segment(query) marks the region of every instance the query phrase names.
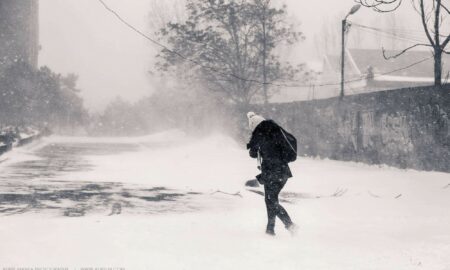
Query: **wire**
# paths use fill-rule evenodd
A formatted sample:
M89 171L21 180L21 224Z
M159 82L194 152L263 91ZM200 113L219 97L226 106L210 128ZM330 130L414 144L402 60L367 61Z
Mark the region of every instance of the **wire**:
M425 40L424 31L422 30L405 29L397 28L379 28L362 25L357 23L351 22L351 24L357 27L371 30L383 33L388 34L397 38L399 37L405 39L409 39L409 41L413 41L422 42ZM441 34L438 35L441 37L445 38L448 36ZM422 35L417 35L420 33Z
M425 34L424 30L411 29L403 28L402 29L398 28L386 28L386 30L390 30L402 32L406 34L408 34L412 35L416 34L416 35L420 33L421 34ZM447 37L447 35L441 34L438 35L441 37Z
M240 80L248 82L256 83L264 85L264 84L272 84L267 82L265 83L264 82L252 79L246 79L232 73L226 73L219 70L213 67L207 66L195 60L189 58L176 51L171 49L152 38L141 31L128 22L119 15L116 11L111 8L102 0L97 0L102 4L105 9L111 13L125 25L129 28L156 45L173 54L202 68L207 69L221 75L225 76L229 76L234 78Z
M144 33L140 30L135 27L120 16L116 11L111 8L102 0L98 0L106 10L113 14L119 21L132 30L141 36L170 53L175 55L200 67L206 69L223 76L229 76L242 81L264 85L271 85L279 87L316 87L333 86L340 85L341 82L332 83L314 84L281 84L269 82L263 82L258 80L250 79L243 78L235 74L223 72L213 67L203 65L203 64L195 60L191 59L176 51L171 49L154 39ZM410 68L432 58L430 57L401 68L384 73L373 75L376 77L393 73ZM365 76L360 78L346 81L343 82L346 83L355 82L365 80ZM355 24L354 25L360 26L362 25Z
M417 65L429 60L433 58L433 56L431 56L431 57L423 59L419 61L413 63L401 68L378 74L374 74L373 78L376 78L382 76L387 75L404 70L405 70ZM336 86L341 84L339 81L338 83L334 83L314 84L306 84L286 85L281 85L279 86L290 87L307 87L312 86L316 87L331 86ZM359 78L350 80L344 81L344 83L348 83L361 81L366 80L365 76Z
M385 38L391 39L398 40L415 43L424 43L425 41L424 39L422 40L410 38L403 37L399 36L400 35L386 33L368 29L357 29L359 30L369 34L378 35Z
M380 33L391 36L393 38L406 41L423 42L423 38L422 40L418 39L421 37L410 35L405 34L407 33L399 33L387 31L383 29L379 28L371 27L355 23L352 22L352 25L357 27L361 29L364 29Z

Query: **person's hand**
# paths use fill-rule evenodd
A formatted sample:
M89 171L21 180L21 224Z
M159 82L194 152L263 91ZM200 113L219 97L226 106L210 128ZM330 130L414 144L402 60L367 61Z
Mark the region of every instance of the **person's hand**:
M264 182L264 177L263 179L262 174L260 174L256 176L257 181L262 185L266 184Z

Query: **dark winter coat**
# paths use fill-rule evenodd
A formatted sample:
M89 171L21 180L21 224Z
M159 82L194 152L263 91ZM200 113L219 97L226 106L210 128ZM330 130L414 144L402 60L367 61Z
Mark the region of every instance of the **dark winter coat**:
M283 144L285 139L278 124L271 120L265 120L256 127L252 133L250 141L247 145L251 158L257 158L259 152L262 159L261 169L262 173L260 176L261 180L260 182L265 183L274 181L278 181L281 179L286 179L293 176L287 163L283 161L281 149L281 145Z

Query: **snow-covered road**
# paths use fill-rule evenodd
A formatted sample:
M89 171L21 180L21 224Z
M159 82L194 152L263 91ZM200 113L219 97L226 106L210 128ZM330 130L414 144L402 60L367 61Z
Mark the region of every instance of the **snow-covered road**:
M217 135L199 140L189 140L176 131L137 139L48 138L39 143L10 153L7 161L0 163L0 270L9 267L67 267L72 270L87 267L122 267L128 269L400 269L450 269L450 174L422 172L324 160L300 159L291 165L294 176L287 184L282 195L285 207L300 228L298 235L291 237L278 222L276 238L265 236L265 210L263 197L244 188L244 182L257 174L255 163L239 145L225 136Z

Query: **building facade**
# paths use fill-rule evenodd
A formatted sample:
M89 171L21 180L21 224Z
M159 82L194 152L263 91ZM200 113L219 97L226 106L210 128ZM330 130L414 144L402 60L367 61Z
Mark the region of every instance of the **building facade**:
M29 63L32 67L37 68L38 64L39 44L39 4L38 0L0 0L0 67L5 67L13 63L23 61Z

